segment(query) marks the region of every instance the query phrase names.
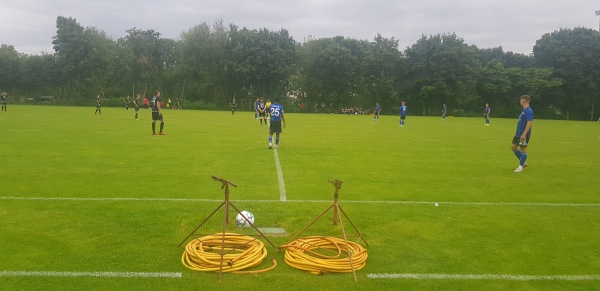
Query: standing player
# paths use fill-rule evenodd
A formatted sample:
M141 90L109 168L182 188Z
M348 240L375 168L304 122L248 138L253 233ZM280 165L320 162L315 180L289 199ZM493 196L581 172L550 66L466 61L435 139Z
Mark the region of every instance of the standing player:
M101 110L100 95L97 95L96 102L96 107L95 116L98 112L101 116Z
M260 99L258 96L254 103L254 109L255 115L255 119L258 119L258 104L260 100Z
M381 108L378 102L377 101L374 113L374 120L379 120L379 117Z
M520 162L518 167L513 172L522 172L524 167L529 166L526 162L528 156L527 149L531 134L531 130L533 118L534 114L532 109L529 106L530 100L530 96L526 95L520 96L520 103L523 109L518 120L516 132L513 138L511 149Z
M135 118L135 120L138 120L138 116L140 107L140 98L141 98L140 94L137 94L135 99L134 100Z
M159 134L162 135L166 135L163 131L164 125L164 121L163 116L161 110L161 105L160 92L161 91L157 90L155 95L152 100L152 127L153 135L156 135L155 129L155 125L156 121L160 120L161 121Z
M3 91L0 98L1 110L5 112L7 112L7 93L4 91Z
M407 112L407 108L405 104L405 102L400 103L402 104L400 108L400 126L403 127L404 125L405 120Z
M125 110L126 108L127 112L130 104L130 98L131 97L127 96L124 101L125 105Z
M262 98L260 98L257 107L258 113L258 117L260 121L261 124L263 124L263 120L264 120L264 124L267 125L267 118L266 105Z
M447 108L446 104L443 104L442 117L443 120L447 119L446 118Z
M486 107L484 111L484 115L486 123L485 125L488 126L490 125L489 115L491 111L491 109L488 103L486 103Z
M235 98L233 98L231 102L230 100L230 104L232 115L234 114L237 107L237 103Z
M267 98L266 105L266 112L268 117L270 117L270 107L272 103L269 98L268 100Z
M280 134L282 131L281 123L283 120L283 127L286 128L286 122L284 116L284 107L279 104L279 98L277 97L274 102L271 106L270 111L270 115L271 115L270 119L269 138L268 137L269 145L269 149L271 149L273 145L272 140L273 133L277 134L276 135L275 147L277 150L280 139Z

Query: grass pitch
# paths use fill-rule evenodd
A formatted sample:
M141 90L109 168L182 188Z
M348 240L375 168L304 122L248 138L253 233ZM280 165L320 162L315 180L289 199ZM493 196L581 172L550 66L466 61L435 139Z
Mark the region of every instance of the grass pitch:
M210 289L273 290L395 290L410 289L548 290L552 289L589 290L600 288L600 197L599 193L600 126L593 122L534 120L527 167L524 173L512 173L518 162L509 149L517 119L492 119L488 128L482 118L407 117L405 128L399 127L397 116L382 116L378 122L367 116L304 114L288 114L278 153L288 201L282 201L273 151L267 148L267 127L254 119L253 113L165 110L165 136L151 136L150 110L140 110L140 120L134 120L133 110L104 107L102 116L92 114L95 108L67 107L9 106L9 111L0 113L0 236L0 286L8 290L120 289L159 290ZM239 185L230 189L232 202L239 208L255 213L257 227L283 227L288 234L268 238L278 245L284 244L332 203L334 190L328 179L341 179L340 204L369 243L367 267L357 272L358 282L348 273L317 276L286 266L282 253L267 244L268 254L280 264L274 271L256 275L224 274L220 283L218 274L188 271L179 261L184 248L176 246L224 199L220 184L211 179L211 174L226 178ZM150 273L182 273L181 277L160 277L58 276L59 272ZM341 236L341 229L331 225L331 211L302 235ZM222 212L218 212L199 232L214 233L222 231ZM229 225L232 232L253 233ZM270 265L267 259L260 267Z

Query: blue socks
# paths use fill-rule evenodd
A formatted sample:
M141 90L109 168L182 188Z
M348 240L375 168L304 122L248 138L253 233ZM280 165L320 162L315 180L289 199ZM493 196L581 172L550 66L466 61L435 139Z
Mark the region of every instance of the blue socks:
M518 149L514 151L515 156L520 160L522 156L522 154Z
M527 153L521 153L520 161L520 165L523 166L524 166L527 159L528 155Z
M278 145L280 139L278 135L276 138L276 144Z
M269 136L268 140L270 144L271 142L272 144L272 136Z

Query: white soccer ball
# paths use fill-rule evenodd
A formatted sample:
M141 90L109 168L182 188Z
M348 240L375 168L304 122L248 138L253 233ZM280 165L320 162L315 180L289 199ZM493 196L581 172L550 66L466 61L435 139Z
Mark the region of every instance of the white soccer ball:
M237 214L236 218L236 222L239 227L250 227L250 223L241 215L243 214L253 225L254 223L254 216L251 212L244 210Z

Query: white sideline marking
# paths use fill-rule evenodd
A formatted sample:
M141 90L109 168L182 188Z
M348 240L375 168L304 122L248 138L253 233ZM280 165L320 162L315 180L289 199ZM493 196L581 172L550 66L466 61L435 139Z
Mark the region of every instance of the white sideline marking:
M278 181L280 193L280 201L285 201L287 200L285 186L283 175L281 168L280 161L279 162L277 147L274 147L273 151L274 153L275 162L278 176Z
M129 198L123 197L103 198L67 197L27 197L1 196L0 200L30 200L51 201L55 200L64 201L162 201L185 202L223 202L223 200L213 199L174 198ZM448 202L438 201L438 206L451 205L481 205L504 206L551 206L568 207L572 206L589 207L599 207L600 203L516 203L494 202ZM331 200L239 200L231 199L231 201L238 202L271 203L279 203L283 201L287 203L331 203ZM373 204L430 204L432 205L437 202L421 201L365 201L349 200L342 203ZM283 192L285 196L285 187Z
M586 281L584 280L593 281L600 280L600 275L548 275L544 276L524 275L511 275L503 274L505 275L483 274L368 274L367 277L371 279L405 279L446 280L450 279L455 280L499 280L522 281L547 280L578 281Z
M154 278L179 278L183 277L181 273L155 272L63 272L41 271L0 271L0 277L103 277L112 278L116 277L129 278L139 277Z

